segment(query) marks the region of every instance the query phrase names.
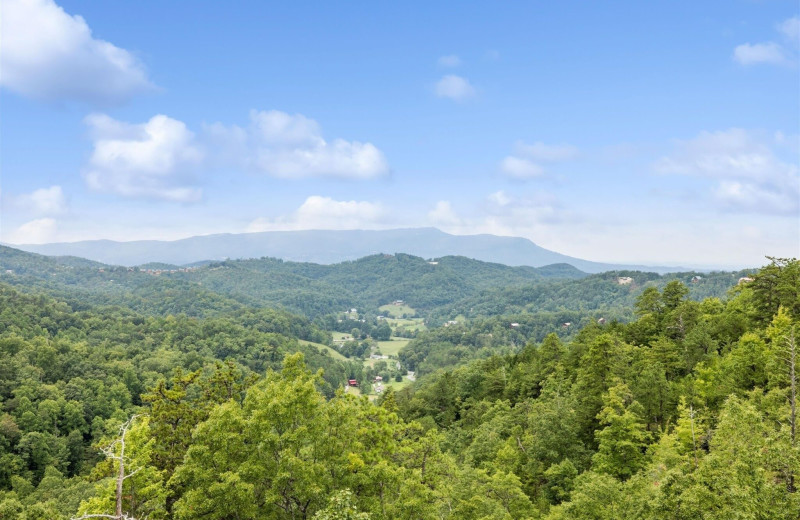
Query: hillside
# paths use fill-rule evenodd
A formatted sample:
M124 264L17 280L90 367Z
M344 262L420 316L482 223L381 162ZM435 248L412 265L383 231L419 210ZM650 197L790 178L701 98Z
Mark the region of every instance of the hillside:
M417 228L374 231L362 230L330 231L286 231L198 236L174 241L140 241L120 242L103 240L35 245L15 245L18 249L48 255L73 255L115 265L133 266L154 262L181 265L207 260L215 260L272 257L291 261L330 264L353 260L378 253L403 253L424 258L436 258L446 256L459 256L511 266L526 266L537 267L565 263L585 272L594 273L618 269L645 270L660 272L673 272L681 269L667 267L606 264L575 258L545 249L524 238L484 235L452 235L433 228Z

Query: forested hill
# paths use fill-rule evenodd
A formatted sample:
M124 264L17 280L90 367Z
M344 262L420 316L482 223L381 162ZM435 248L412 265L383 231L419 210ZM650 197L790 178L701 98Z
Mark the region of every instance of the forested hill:
M691 300L685 283L674 279L660 289L649 284L636 297L633 322L588 323L567 343L552 335L501 355L485 352L481 359L431 373L398 392L387 390L376 402L334 389L358 367L297 339L324 341L330 338L307 319L271 309L245 309L206 318L148 316L120 307L90 307L0 286L0 518L18 520L64 520L81 517L173 519L448 520L692 520L697 519L796 520L800 505L800 445L797 438L797 340L800 321L800 262L778 258L722 299ZM462 324L440 328L441 335L429 343L461 348L465 338L484 339ZM123 514L112 516L118 501Z
M64 299L75 298L88 303L124 305L138 311L157 315L183 313L193 316L211 315L247 306L276 306L311 317L333 314L355 307L377 316L379 306L402 299L423 316L433 315L441 317L452 314L493 315L530 309L536 302L528 294L550 295L549 307L577 310L630 305L637 294L648 284L663 284L674 276L687 282L698 276L702 282L690 284L693 297L722 296L738 280L736 273L685 273L661 276L653 273L623 272L589 276L568 265L560 264L538 268L514 267L457 257L442 257L431 261L409 255L373 255L354 261L331 265L291 262L267 258L216 262L190 267L178 267L166 264L151 264L136 268L109 266L72 258L47 257L0 246L0 277L7 283L22 287L38 287ZM617 280L622 275L634 275L632 285L620 285Z

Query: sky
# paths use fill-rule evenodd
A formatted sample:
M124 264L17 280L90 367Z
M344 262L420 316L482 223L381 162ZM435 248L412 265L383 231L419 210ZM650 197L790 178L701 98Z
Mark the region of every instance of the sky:
M800 257L800 19L797 2L783 0L552 2L213 2L4 0L0 7L0 242L14 244L96 240L176 239L195 235L302 229L383 229L433 226L450 233L521 236L554 251L595 261L725 267L761 266L767 256Z

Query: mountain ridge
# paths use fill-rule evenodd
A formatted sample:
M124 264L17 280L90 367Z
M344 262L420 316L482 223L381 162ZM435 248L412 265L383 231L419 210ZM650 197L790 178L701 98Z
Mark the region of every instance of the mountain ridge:
M320 230L274 231L251 233L226 233L195 236L177 240L142 240L123 242L104 239L98 240L41 244L23 244L10 246L26 251L52 256L75 256L113 265L133 266L157 262L178 265L186 265L204 261L215 260L272 257L290 261L330 264L353 260L379 253L402 253L432 259L447 256L459 256L511 266L541 267L554 264L568 264L589 274L615 270L638 270L665 273L686 270L681 267L652 266L596 262L573 257L546 249L525 238L519 237L505 237L487 234L467 235L451 235L435 228L401 228L388 230Z

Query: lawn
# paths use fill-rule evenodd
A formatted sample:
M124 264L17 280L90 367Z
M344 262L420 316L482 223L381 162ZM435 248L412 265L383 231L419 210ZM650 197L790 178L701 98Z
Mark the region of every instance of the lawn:
M405 314L408 316L413 316L416 314L416 310L407 305L402 305L387 304L378 308L384 315L389 316L395 318L400 318Z
M399 351L408 344L410 340L406 339L394 339L389 341L378 341L377 343L381 353L384 355L393 356L397 356Z
M403 379L401 382L397 382L393 379L388 382L384 382L384 389L391 387L394 391L398 391L412 383L407 377L403 377Z

